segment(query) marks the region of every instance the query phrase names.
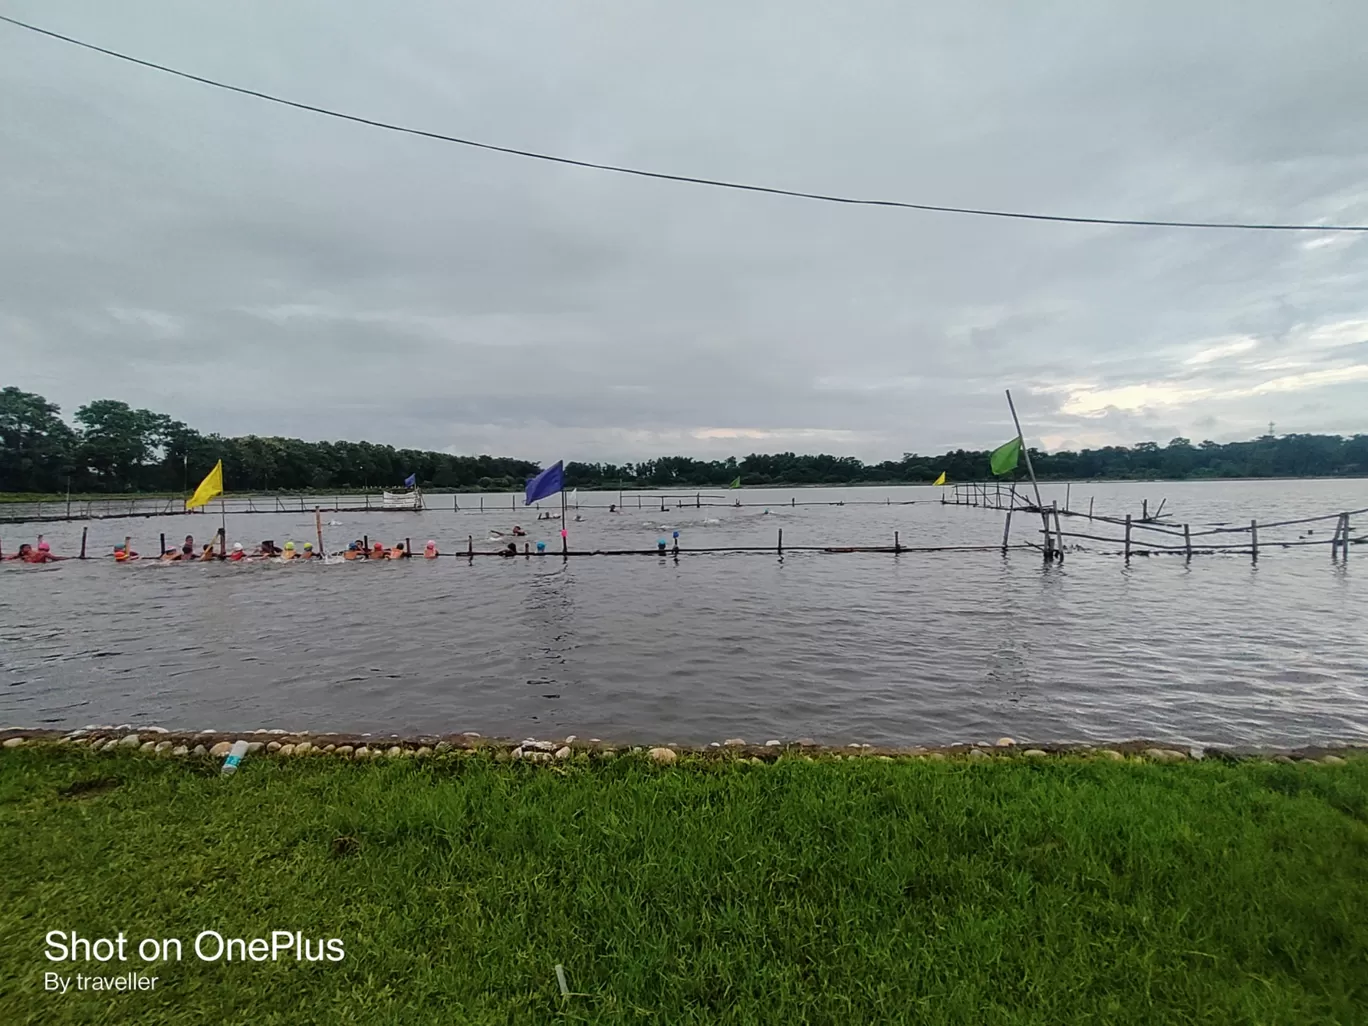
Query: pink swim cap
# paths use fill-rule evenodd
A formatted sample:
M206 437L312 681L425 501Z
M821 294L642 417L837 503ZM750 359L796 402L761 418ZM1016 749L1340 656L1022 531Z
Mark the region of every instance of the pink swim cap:
M50 544L46 541L39 542L37 547L39 551L50 551Z

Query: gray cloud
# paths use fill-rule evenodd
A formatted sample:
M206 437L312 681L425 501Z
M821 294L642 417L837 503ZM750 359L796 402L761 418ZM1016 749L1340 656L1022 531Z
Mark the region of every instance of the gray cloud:
M547 458L624 459L678 452L715 456L791 448L875 457L997 443L1011 430L1000 389L1013 386L1032 436L1052 446L1248 436L1276 420L1279 430L1368 431L1368 240L1354 236L1191 232L1026 223L843 207L661 183L527 161L365 129L210 90L0 26L0 223L0 319L7 381L46 394L69 410L93 397L118 396L220 433L283 433ZM1368 201L1357 101L1368 89L1359 49L1368 9L1315 3L1298 14L1154 4L960 5L932 12L883 1L850 8L784 3L628 7L596 2L536 9L463 3L338 10L320 2L274 5L107 4L13 2L13 15L156 61L370 117L590 159L818 191L1076 214L1365 223Z

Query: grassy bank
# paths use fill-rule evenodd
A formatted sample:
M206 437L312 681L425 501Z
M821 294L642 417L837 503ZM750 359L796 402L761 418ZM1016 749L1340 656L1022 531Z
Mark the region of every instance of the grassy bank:
M488 753L360 763L322 756L248 759L236 777L220 780L213 760L42 748L0 751L0 1021L8 1023L452 1023L594 1022L1259 1023L1364 1022L1368 995L1368 758L1337 765L1210 762L1165 764L1066 757L1032 760L782 760L769 765L695 759L660 768L632 756L540 766L495 762ZM199 962L192 938L209 928L232 938L269 937L273 929L344 941L343 962ZM43 955L49 929L130 939L129 962L53 965ZM45 994L44 971L158 976L152 992ZM184 961L148 966L130 950L141 937L182 938ZM575 997L561 998L553 967L560 962Z

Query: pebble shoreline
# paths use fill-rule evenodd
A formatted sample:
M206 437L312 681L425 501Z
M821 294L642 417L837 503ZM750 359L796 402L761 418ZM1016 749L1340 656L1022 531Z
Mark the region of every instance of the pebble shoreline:
M354 760L424 758L482 753L501 761L545 763L634 755L668 766L685 756L764 764L784 756L817 759L941 760L960 759L978 762L1011 759L1035 760L1058 756L1085 756L1109 760L1169 763L1208 759L1342 764L1368 749L1350 746L1310 747L1291 749L1188 747L1141 739L1104 745L1072 744L1022 746L1011 738L933 746L884 747L852 742L843 747L820 744L809 738L786 741L772 739L758 745L736 737L700 746L611 744L596 738L581 740L574 734L561 739L486 739L476 732L410 737L261 729L248 732L170 731L160 726L90 725L73 731L0 729L0 747L71 746L99 752L120 751L162 756L224 758L238 739L248 744L248 757L294 758L323 755Z

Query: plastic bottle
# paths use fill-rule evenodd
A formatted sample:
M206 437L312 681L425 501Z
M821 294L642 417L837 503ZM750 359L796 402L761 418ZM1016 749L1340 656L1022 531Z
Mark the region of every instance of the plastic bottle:
M229 776L236 772L242 759L247 754L248 742L237 739L226 757L221 772L221 776Z

